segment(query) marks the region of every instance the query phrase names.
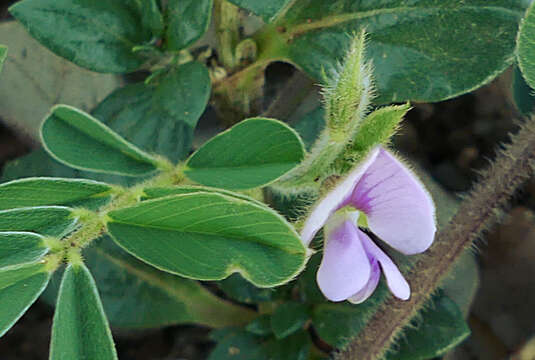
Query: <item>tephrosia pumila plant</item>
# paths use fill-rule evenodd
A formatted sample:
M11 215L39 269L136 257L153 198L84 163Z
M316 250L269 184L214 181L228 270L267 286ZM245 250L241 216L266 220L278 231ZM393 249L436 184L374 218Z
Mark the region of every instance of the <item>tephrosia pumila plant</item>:
M530 9L517 32L529 2L522 0L461 1L239 0L109 0L21 0L9 8L18 25L56 55L93 72L120 74L138 72L92 109L81 110L72 104L54 104L38 129L43 147L5 166L0 189L0 336L5 334L38 298L55 306L49 359L118 359L110 328L151 328L177 324L193 324L211 328L215 346L208 359L338 359L429 359L443 356L470 335L459 304L468 302L449 293L443 282L463 253L493 222L516 188L531 175L535 146L535 125L528 123L460 207L448 226L439 197L432 197L407 160L402 160L390 142L410 108L409 101L430 102L448 99L484 85L513 63L516 55L528 84L535 86L533 35L534 19ZM272 62L287 62L321 85L322 103L307 110L305 97L316 89L296 74L292 79L304 86L284 88L264 113L265 70ZM210 140L195 128L209 101L220 121ZM7 59L4 73L15 63L1 46L0 65ZM32 80L39 85L41 70L36 68ZM32 108L31 97L24 104Z

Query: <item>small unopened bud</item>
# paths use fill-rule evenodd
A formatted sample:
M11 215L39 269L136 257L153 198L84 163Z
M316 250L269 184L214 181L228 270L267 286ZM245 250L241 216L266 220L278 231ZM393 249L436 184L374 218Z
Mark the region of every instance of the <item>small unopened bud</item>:
M326 119L327 127L335 134L344 137L350 136L352 138L356 131L368 108L373 95L372 70L372 64L365 59L365 48L366 36L363 30L359 35L354 37L351 42L349 49L345 56L343 63L336 69L327 74L327 84L323 90L324 101L326 110Z

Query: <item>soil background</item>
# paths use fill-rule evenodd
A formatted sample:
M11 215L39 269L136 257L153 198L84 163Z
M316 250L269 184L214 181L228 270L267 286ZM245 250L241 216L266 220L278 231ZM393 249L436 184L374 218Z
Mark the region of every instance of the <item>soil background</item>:
M494 228L480 242L478 248L481 284L468 320L474 334L450 357L454 359L503 359L520 350L535 332L534 313L532 309L535 302L535 215L535 182L531 181L519 191L501 225ZM509 132L515 132L521 118L511 101L511 71L509 70L490 84L472 93L450 100L433 104L414 104L394 142L398 149L415 161L419 162L428 173L449 192L457 196L469 190L479 171L485 168L503 142L507 142ZM190 360L205 359L213 345L208 339L208 329L191 326L173 326L167 328L137 332L113 331L120 360ZM0 360L47 360L53 309L38 301L0 341ZM0 170L5 162L27 153L32 149L28 141L1 123L0 118ZM290 77L292 71L287 65L275 64L270 67L267 81L267 95ZM8 19L7 7L15 1L0 0L0 21ZM210 110L201 120L201 126L212 123L214 112Z

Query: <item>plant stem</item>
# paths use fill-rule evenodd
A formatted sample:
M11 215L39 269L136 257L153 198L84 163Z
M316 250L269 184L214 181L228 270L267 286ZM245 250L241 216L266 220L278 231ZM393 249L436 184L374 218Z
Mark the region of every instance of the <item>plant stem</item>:
M239 41L239 31L240 23L239 8L236 6L225 0L215 0L213 16L216 30L216 36L218 47L218 53L220 61L229 73L236 67L235 48Z
M257 33L252 38L257 47L257 56L255 61L248 65L238 70L231 75L213 83L213 102L216 106L216 110L224 121L224 125L230 126L247 117L258 114L261 108L261 98L263 94L264 78L264 71L271 62L288 59L285 53L286 45L285 40L279 34L278 29L270 24L265 26Z
M436 291L444 277L449 273L456 261L481 235L498 221L501 213L518 187L532 176L535 162L535 118L527 121L516 135L512 137L512 143L498 153L497 158L474 187L470 194L463 202L447 227L440 231L433 246L418 259L407 278L411 286L412 294L408 301L399 301L390 296L367 323L365 327L350 343L347 347L335 355L336 360L379 360L389 350L403 329L424 305L432 293Z

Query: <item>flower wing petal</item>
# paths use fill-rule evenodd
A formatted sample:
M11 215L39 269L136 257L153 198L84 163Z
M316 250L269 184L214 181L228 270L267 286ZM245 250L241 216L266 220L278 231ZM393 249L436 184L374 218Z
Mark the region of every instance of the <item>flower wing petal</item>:
M327 237L322 261L319 269L317 273L317 282L320 289L327 298L332 301L343 301L361 290L368 283L371 273L371 265L362 243L360 236L365 235L349 220L343 222L336 228L326 235Z
M308 246L316 234L324 225L331 214L338 209L345 205L345 201L350 197L356 184L366 171L369 166L373 163L379 152L379 148L374 148L367 157L358 167L351 171L347 177L337 186L331 191L320 201L319 201L306 220L301 233L301 239L305 246Z
M367 169L354 190L351 199L351 204L367 215L368 224L372 232L397 250L407 255L423 252L430 246L433 241L436 230L435 217L435 209L432 199L415 175L389 152L381 148L375 160Z
M408 300L410 296L410 286L398 268L388 256L365 234L361 238L366 251L369 255L375 258L380 264L383 272L384 272L388 287L394 296L402 300Z
M379 282L381 274L381 270L378 261L374 258L370 259L371 263L371 274L370 278L368 282L363 289L358 292L350 297L348 301L354 304L359 304L363 302L369 298L375 290Z

